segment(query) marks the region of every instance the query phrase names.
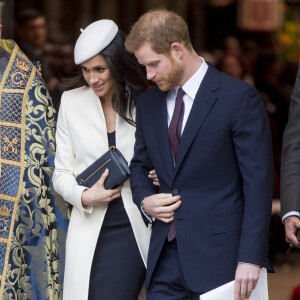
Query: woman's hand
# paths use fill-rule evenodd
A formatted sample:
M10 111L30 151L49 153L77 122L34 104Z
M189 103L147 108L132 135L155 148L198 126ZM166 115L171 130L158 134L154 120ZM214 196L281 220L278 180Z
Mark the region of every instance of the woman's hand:
M155 170L151 170L149 173L148 177L153 180L153 184L157 186L160 186L160 184Z
M104 186L104 183L109 174L109 170L107 169L106 169L100 178L91 188L86 190L82 193L81 200L83 205L86 206L95 205L99 205L106 204L119 197L120 197L120 191L122 187L122 186L118 187L114 189L106 190Z

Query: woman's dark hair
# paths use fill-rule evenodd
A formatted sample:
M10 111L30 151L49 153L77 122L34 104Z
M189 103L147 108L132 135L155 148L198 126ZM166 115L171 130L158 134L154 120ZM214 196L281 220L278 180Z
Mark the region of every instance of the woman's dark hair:
M135 107L139 93L143 91L149 87L149 84L146 78L144 69L138 63L134 55L127 52L124 46L125 38L125 34L119 30L113 41L104 49L100 53L105 59L108 67L116 83L116 90L113 95L112 102L113 109L124 119L130 124L136 126L132 115L133 108ZM78 69L78 74L74 76L71 80L67 80L67 86L72 88L82 86L87 84L83 77L81 70Z

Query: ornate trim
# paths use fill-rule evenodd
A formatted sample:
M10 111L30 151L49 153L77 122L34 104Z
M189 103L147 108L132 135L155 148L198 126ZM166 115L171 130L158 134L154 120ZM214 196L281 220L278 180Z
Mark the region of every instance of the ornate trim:
M25 122L26 104L29 90L37 70L32 64L25 60L18 46L15 45L9 61L0 84L0 113L5 112L10 109L10 114L4 114L6 119L0 121L0 174L1 178L0 183L0 242L2 246L6 246L4 264L2 274L0 268L0 278L1 282L0 295L2 295L4 290L6 275L7 270L17 208L22 191L23 177L24 173L25 143ZM6 100L18 105L11 107L11 105L5 105ZM0 253L2 260L5 253ZM18 117L15 117L14 113L17 113ZM8 186L13 184L18 186ZM4 99L3 95L7 96ZM10 115L12 118L10 121Z

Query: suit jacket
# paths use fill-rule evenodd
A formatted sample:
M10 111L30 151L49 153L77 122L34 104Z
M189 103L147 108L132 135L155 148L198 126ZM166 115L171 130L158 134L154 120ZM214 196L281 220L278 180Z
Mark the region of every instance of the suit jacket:
M300 145L300 65L299 63L298 71L289 109L289 120L284 132L283 140L281 164L281 185L280 189L281 211L282 216L291 211L300 211L300 151L299 153Z
M100 100L89 87L83 87L63 93L58 119L56 136L57 148L53 181L55 190L68 202L73 206L67 235L66 250L66 259L64 285L64 299L74 299L83 300L88 298L89 279L94 252L105 214L108 205L89 207L84 211L81 201L81 195L85 187L79 186L74 177L80 173L109 149L105 120ZM133 203L129 180L124 183L121 193L125 209L129 218L143 260L146 266L147 255L150 237L150 229L145 226L137 206ZM130 125L117 114L116 135L116 145L129 163L133 155L133 151L135 127Z
M166 93L155 87L141 94L138 100L136 121L137 125L135 150L131 165L131 185L134 200L139 208L144 197L155 193L151 181L146 179L149 170L156 169L160 183L160 193L181 194L182 205L175 212L176 235L181 267L189 288L196 293L202 293L234 279L237 262L245 262L264 266L267 253L268 233L271 211L273 184L273 169L272 146L268 118L263 104L257 92L252 86L218 71L214 67L210 66L199 88L182 135L175 168L173 164L172 154L167 132L168 128L167 122ZM170 225L157 220L153 224L148 259L148 267L145 286L148 287Z

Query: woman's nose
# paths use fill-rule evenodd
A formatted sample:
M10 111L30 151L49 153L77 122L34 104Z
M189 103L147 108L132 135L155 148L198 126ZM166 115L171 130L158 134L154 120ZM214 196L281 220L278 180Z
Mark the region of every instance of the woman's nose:
M98 80L97 76L93 73L95 72L90 72L89 77L89 82L92 84L96 83Z

